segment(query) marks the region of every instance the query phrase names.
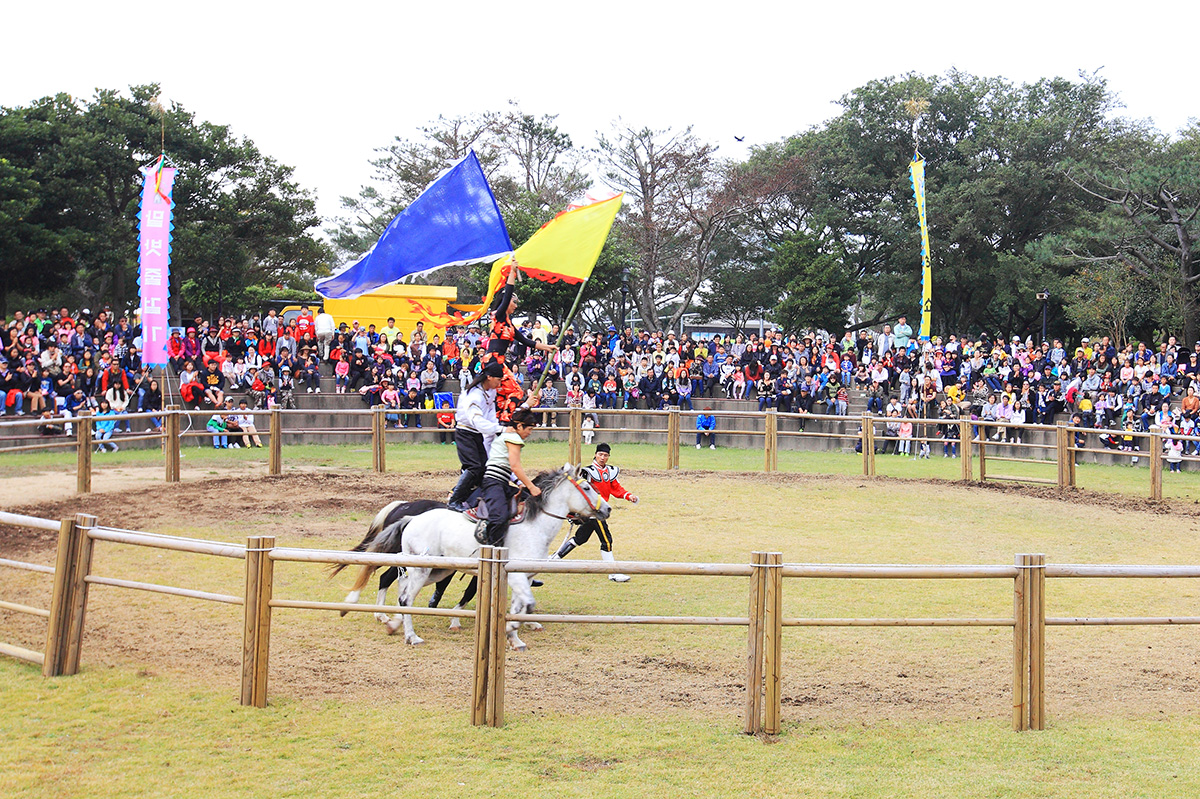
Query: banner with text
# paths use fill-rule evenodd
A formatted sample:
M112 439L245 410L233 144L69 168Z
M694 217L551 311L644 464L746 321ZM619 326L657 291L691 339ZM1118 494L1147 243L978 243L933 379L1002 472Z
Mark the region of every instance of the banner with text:
M164 167L161 159L157 165L144 170L144 182L139 213L139 276L141 319L143 348L142 359L144 364L150 366L166 365L168 361L166 347L169 331L169 275L173 204L171 197L176 168Z

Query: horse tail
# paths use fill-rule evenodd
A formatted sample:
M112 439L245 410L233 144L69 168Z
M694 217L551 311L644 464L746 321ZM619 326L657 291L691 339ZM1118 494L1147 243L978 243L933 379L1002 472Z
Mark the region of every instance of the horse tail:
M366 536L355 546L349 551L354 552L360 552L369 551L369 548L383 528L392 512L399 506L408 504L400 501L394 501L383 507L375 516L369 526ZM331 579L342 571L349 564L334 564L329 569L329 578Z
M379 511L372 521L365 538L350 551L357 552L399 553L402 548L402 539L404 528L416 517L431 510L445 508L447 503L431 500L417 500L410 502L392 502ZM364 566L352 590L357 591L363 587L378 566ZM330 568L330 579L344 569L346 564L338 564Z
M411 515L406 515L396 522L388 526L379 534L374 536L367 551L373 552L396 553L401 551L402 544L403 530L415 516ZM361 591L364 587L378 566L364 565L350 591Z

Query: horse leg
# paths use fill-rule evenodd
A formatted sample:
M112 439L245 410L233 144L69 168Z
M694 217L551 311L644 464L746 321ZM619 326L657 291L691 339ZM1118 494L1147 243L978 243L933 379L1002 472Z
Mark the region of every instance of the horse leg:
M435 589L431 598L428 604L429 609L438 607L446 589L449 585L453 577L453 573L451 575L439 581L435 585Z
M344 601L347 604L356 604L360 598L361 592L361 586L364 586L369 579L375 567L369 566L363 566L355 585L358 586L348 593ZM340 612L340 616L344 617L349 611L344 610Z
M396 582L399 577L399 567L390 567L380 574L376 605L385 605L387 592L392 584ZM380 612L374 614L375 619L382 623L387 623L389 618L387 614Z
M465 609L466 605L475 597L477 589L478 580L477 576L472 576L470 581L463 595L455 609L460 610ZM450 626L450 631L459 631L461 628L461 619L458 617L453 617Z
M522 573L509 574L508 580L512 593L512 600L510 606L510 614L516 614L523 613L534 607L534 599L527 575ZM512 621L506 624L507 636L511 647L517 651L525 651L528 646L518 637L517 632L520 626L518 622Z
M429 568L407 568L405 578L401 581L398 599L398 607L411 607L418 592L426 583L431 572ZM413 627L412 616L408 614L397 614L400 618L393 617L387 624L388 634L396 634L402 622L404 628L406 644L417 645L425 642L416 635Z

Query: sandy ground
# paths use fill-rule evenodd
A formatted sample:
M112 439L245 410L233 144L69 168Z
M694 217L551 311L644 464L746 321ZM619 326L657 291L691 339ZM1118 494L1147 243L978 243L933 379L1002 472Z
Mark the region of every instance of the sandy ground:
M314 471L271 478L245 474L206 479L194 475L184 486L163 485L159 468L111 468L97 474L92 497L73 496L74 476L40 475L0 481L0 507L53 519L84 511L138 530L165 531L185 527L225 529L229 541L276 529L285 538L291 517L302 517L307 545L346 549L357 541L382 497L437 498L445 489L449 474L384 475ZM893 718L1008 718L1011 696L1011 634L1005 629L881 631L855 629L785 631L784 720L871 721ZM532 649L508 658L508 710L515 713L683 713L702 718L718 715L735 724L744 701L743 628L657 628L651 631L562 625L527 637ZM420 620L425 647L407 647L399 637L387 637L368 614L341 619L332 614L290 610L275 613L271 647L271 698L326 698L377 705L395 701L466 709L471 678L472 624L455 636L438 620ZM1048 652L1048 704L1053 714L1130 715L1195 712L1200 670L1192 628L1133 630L1054 630ZM83 660L86 668L119 666L177 675L196 684L218 686L236 696L240 664L241 608L107 589L92 592ZM0 556L51 564L55 535L0 526ZM3 640L37 641L41 620L3 613ZM758 475L722 475L719 480L753 480L763 485L812 481L857 483L856 478ZM22 576L15 584L15 601L43 604L39 590ZM562 605L569 589L550 583L540 596L546 610ZM686 475L641 471L638 480L685 480ZM1109 502L1104 496L1079 494L1068 501ZM286 594L289 577L280 567L277 596ZM1020 490L967 488L947 483L945 491ZM1166 508L1150 503L1142 511L1165 512ZM240 580L241 563L228 562Z

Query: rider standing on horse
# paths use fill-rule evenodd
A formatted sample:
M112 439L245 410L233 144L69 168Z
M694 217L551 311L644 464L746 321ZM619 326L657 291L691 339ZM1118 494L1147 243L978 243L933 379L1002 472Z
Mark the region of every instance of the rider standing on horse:
M456 434L455 443L462 470L460 478L447 500L450 509L458 511L465 510L463 504L474 489L478 487L483 479L489 451L493 441L503 430L496 417L496 394L504 375L503 365L489 362L471 382L461 396L459 406L455 412Z
M597 445L593 463L584 469L583 473L597 492L607 501L612 497L623 498L634 504L638 504L638 497L622 487L618 481L619 468L608 464L611 453L610 445L603 442ZM573 536L568 536L553 557L561 559L577 547L587 542L594 532L600 541L601 559L613 563L611 530L606 519L590 518L583 522ZM614 573L609 576L610 580L617 582L626 582L630 579L628 575Z
M487 522L484 543L495 546L502 543L509 527L510 501L519 488L512 485L510 479L514 475L531 496L539 496L542 492L525 473L521 461L521 451L527 439L536 426L536 416L527 408L517 408L502 433L495 438L490 448L482 485L482 497L487 509Z
M530 348L551 352L557 351L557 346L535 341L514 325L512 319L518 303L515 288L518 267L515 261L510 267L505 285L500 290L491 304L492 328L484 360L485 364L498 363L503 367L503 376L496 394L496 417L502 423L506 423L521 404L525 394L507 362L508 349L514 340Z

